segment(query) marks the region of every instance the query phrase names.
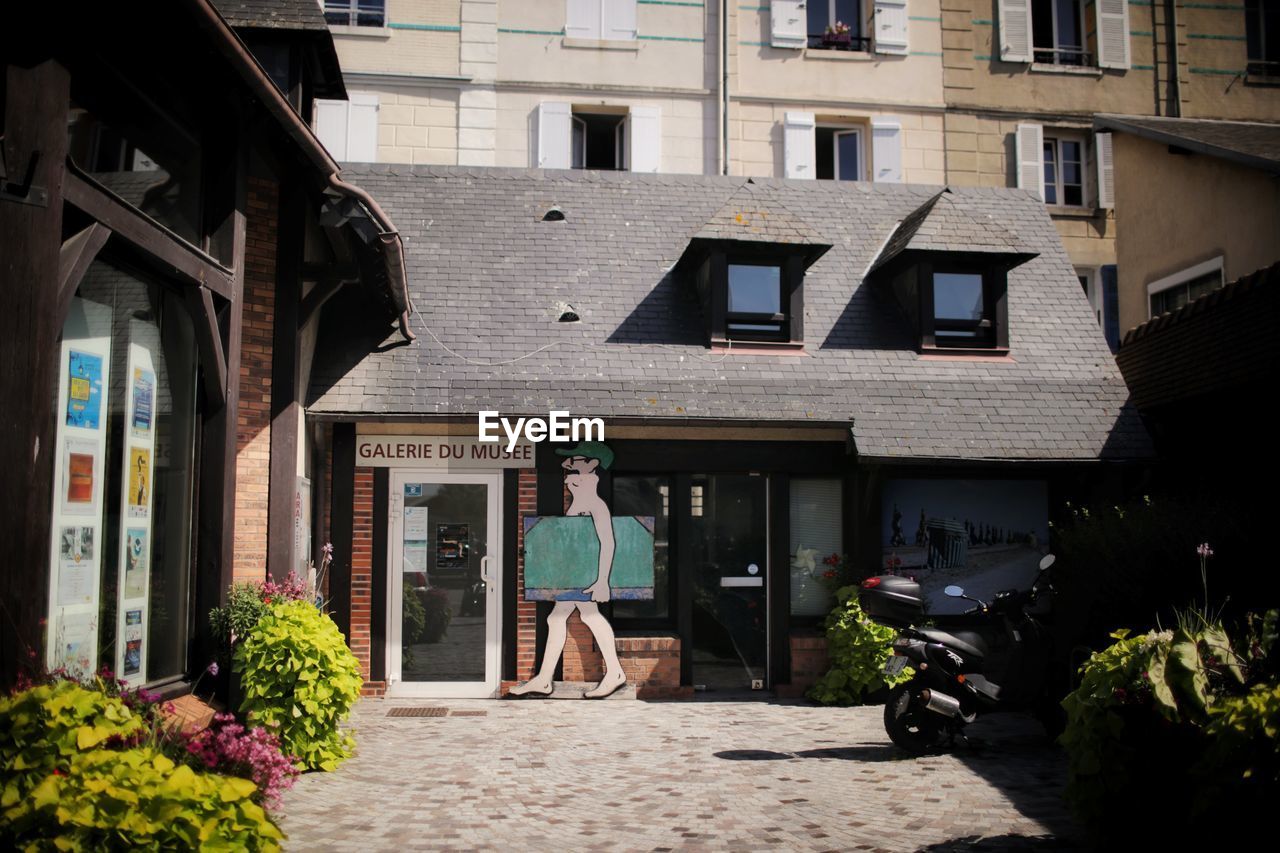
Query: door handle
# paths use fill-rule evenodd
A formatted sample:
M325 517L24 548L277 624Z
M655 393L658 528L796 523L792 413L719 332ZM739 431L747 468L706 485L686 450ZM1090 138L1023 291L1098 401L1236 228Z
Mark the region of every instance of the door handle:
M489 572L491 557L487 555L481 558L480 569L481 567L481 580L488 588L492 582L492 578Z

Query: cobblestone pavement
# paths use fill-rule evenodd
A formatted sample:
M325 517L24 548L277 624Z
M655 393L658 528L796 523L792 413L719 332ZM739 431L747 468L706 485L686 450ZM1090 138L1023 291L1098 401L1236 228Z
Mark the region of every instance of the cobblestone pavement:
M1076 850L1074 829L1061 799L1066 763L1032 719L996 714L969 729L978 742L941 755L912 759L892 747L882 729L880 707L834 709L779 702L407 701L364 699L354 713L359 753L335 772L306 774L285 799L284 822L291 850L493 849L564 850L776 849L791 850ZM447 707L447 717L388 717L392 707Z

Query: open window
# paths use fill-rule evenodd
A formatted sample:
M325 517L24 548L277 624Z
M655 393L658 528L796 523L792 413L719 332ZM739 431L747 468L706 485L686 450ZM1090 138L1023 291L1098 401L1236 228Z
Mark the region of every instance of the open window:
M1096 67L1115 69L1130 69L1131 60L1128 0L996 0L999 22L999 57L1002 62L1019 63L1034 63L1039 66Z
M1086 66L1092 64L1092 57L1086 51L1084 0L1031 0L1032 31L1034 48L1033 62L1039 63L1074 66Z
M1174 311L1202 296L1224 286L1223 256L1212 259L1147 284L1149 304L1149 318Z
M864 23L861 8L862 0L807 0L805 6L807 29L807 47L818 49L856 51L869 51L871 38L864 32Z
M1054 207L1088 209L1097 208L1108 209L1114 207L1114 176L1112 136L1105 133L1090 134L1080 130L1048 128L1035 124L1020 124L1016 130L1017 187L1034 191L1046 204Z
M639 172L658 172L661 160L661 125L659 108L645 105L612 107L599 105L579 107L564 102L544 102L538 105L534 118L536 125L536 147L533 164L538 168L620 170Z
M327 23L332 26L371 27L381 28L386 26L385 0L323 0L324 14Z
M808 179L867 180L896 183L902 181L902 134L900 122L893 116L878 117L870 121L870 129L855 120L842 120L837 116L818 117L808 112L787 112L784 118L783 134L784 152L784 177ZM870 136L870 146L865 142Z

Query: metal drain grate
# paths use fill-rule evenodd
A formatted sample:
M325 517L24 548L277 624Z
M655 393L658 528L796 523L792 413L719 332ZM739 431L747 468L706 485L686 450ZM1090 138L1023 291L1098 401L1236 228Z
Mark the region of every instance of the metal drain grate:
M482 717L487 716L487 711L481 710L459 710L451 712L450 716L457 717Z
M391 717L445 717L448 713L448 708L442 707L398 707L389 709L386 716Z

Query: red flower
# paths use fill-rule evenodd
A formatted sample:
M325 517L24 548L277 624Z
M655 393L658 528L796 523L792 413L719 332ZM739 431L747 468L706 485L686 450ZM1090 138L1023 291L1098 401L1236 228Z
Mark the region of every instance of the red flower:
M55 768L53 771L53 774L60 777L66 777L68 776L67 772L59 768Z
M828 565L834 566L838 564L840 560L838 553L834 553L829 556L825 558L823 562Z
M838 575L834 570L830 570L824 573L823 577L827 579L833 579Z

